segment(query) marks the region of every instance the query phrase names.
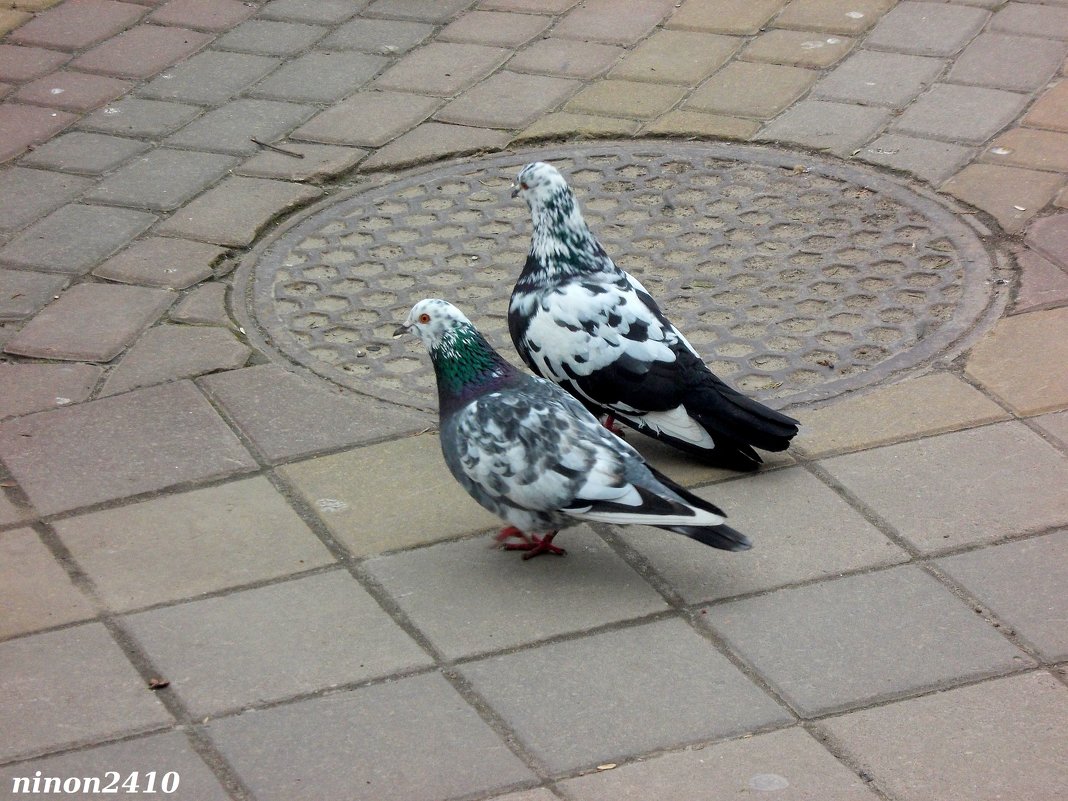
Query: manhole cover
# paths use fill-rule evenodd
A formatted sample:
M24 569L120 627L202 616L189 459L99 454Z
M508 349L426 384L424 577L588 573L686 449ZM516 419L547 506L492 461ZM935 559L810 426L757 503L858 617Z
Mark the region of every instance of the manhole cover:
M574 187L589 224L618 264L640 279L717 373L748 393L780 407L858 388L952 350L990 306L992 262L974 231L943 206L885 175L802 154L745 146L648 142L545 149L424 170L373 188L363 188L310 211L251 256L241 270L246 328L258 343L334 382L386 400L428 409L435 405L433 374L420 344L412 338L392 340L391 333L417 299L440 296L460 306L502 352L517 362L506 328L507 299L529 249L530 219L525 203L510 198L510 182L524 163L544 159L559 167Z

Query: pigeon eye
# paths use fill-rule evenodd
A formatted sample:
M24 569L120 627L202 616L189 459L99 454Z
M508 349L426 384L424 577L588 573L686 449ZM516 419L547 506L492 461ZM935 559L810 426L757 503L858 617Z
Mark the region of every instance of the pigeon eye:
M426 324L430 322L431 318L428 313L424 313L419 316L419 322L422 324Z
M521 182L519 187L523 190L528 190L529 188L528 184L525 182Z

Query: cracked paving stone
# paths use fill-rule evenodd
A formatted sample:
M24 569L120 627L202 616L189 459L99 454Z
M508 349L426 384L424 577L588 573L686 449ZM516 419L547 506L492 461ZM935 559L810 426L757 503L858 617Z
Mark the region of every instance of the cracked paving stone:
M99 366L87 364L42 364L0 363L0 418L10 416L26 414L82 402L88 398L103 371Z
M193 290L171 309L169 318L175 322L200 325L214 325L230 327L232 323L228 315L225 302L227 285L219 282L207 282Z
M226 249L210 244L166 237L150 237L138 240L103 263L92 273L98 277L122 283L173 289L184 289L212 276L214 268L227 253Z

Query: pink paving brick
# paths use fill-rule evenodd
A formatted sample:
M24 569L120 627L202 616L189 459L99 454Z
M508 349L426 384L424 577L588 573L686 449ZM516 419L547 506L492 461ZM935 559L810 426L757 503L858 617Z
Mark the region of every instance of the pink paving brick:
M17 100L37 105L48 106L73 111L89 111L123 95L132 87L131 83L114 78L77 72L60 71L31 82L23 86L15 96Z
M169 0L150 15L150 20L161 24L182 26L202 30L218 32L227 31L252 15L257 9L256 5L235 0Z
M0 80L11 82L19 82L33 79L49 73L61 66L70 58L69 54L35 47L26 47L9 44L0 44Z
M9 35L9 41L24 44L31 44L63 50L79 50L96 44L118 33L133 24L149 10L143 6L106 0L69 0L39 15Z
M5 161L21 153L31 145L44 141L74 122L78 117L64 111L10 103L0 104L0 163Z
M211 34L175 27L167 27L155 25L140 25L122 33L83 54L73 62L73 66L87 71L125 77L148 78L199 50L212 40Z

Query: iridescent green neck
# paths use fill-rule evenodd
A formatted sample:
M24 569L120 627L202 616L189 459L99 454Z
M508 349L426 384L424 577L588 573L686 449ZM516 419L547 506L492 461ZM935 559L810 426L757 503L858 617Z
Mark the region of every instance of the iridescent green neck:
M444 415L474 398L507 383L518 375L518 371L494 350L474 326L468 323L461 323L444 333L437 347L430 351L437 379L440 413Z

